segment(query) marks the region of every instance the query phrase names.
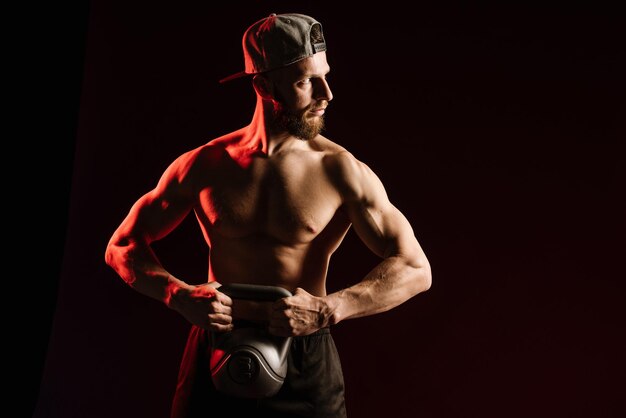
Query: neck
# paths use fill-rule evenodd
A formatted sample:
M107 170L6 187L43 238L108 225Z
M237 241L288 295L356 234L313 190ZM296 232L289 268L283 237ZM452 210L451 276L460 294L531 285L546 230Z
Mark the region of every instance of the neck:
M278 130L270 128L270 122L272 119L273 104L269 101L265 101L261 98L257 97L256 107L251 122L246 129L246 134L240 143L247 148L253 148L266 155L270 155L284 143L294 137L284 130Z

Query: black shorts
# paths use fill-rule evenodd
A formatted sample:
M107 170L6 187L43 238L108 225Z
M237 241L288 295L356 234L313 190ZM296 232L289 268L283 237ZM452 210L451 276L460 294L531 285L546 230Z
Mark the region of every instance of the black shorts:
M210 348L210 332L193 325L190 332L180 368L176 390L172 406L171 418L205 418L249 415L256 418L267 417L280 418L295 417L340 418L346 417L343 374L337 350L328 327L307 336L292 337L286 378L279 392L272 397L258 400L232 397L218 393L213 384L209 370Z

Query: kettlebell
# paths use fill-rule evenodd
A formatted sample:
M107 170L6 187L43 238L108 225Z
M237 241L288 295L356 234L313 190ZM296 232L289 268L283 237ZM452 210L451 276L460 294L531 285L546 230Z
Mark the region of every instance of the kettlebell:
M218 391L232 396L246 398L259 398L270 397L279 391L284 381L287 371L287 359L291 337L282 337L271 335L265 325L239 327L235 326L233 330L221 333L213 332L210 365L212 381ZM225 284L217 289L234 299L261 301L272 301L291 296L291 292L281 287L260 285L242 284Z

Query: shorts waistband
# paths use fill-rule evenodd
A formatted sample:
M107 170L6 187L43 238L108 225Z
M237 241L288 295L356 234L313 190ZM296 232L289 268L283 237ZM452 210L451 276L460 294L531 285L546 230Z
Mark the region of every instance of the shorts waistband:
M306 335L301 336L297 336L291 337L296 339L303 338L318 336L330 334L330 329L329 327L325 327L318 330L313 333Z

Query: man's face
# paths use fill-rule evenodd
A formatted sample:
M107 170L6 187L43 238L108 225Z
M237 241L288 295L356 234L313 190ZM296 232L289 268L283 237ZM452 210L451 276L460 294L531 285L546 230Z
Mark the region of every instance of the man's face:
M305 140L309 140L320 134L324 127L324 111L333 96L326 80L326 76L330 70L326 60L326 52L320 52L311 57L307 58L289 66L275 71L270 77L273 84L274 106L274 118L272 122L272 128L279 130L285 130L295 136Z

